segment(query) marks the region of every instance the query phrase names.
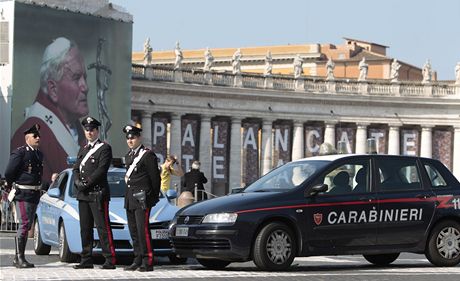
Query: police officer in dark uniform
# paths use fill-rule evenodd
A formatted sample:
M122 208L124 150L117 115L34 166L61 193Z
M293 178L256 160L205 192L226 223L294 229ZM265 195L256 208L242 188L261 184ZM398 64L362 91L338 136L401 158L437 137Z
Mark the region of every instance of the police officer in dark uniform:
M16 253L13 261L13 265L18 268L30 268L35 266L25 259L25 251L28 235L28 231L31 229L39 200L41 194L40 191L43 169L43 155L39 149L40 138L39 125L37 123L24 132L26 144L14 150L11 154L10 159L5 172L5 176L8 189L11 189L9 196L9 200L14 202L18 224L17 234L15 238L16 249Z
M96 225L105 262L100 268L103 269L115 269L115 251L109 217L109 208L110 192L107 177L108 170L111 164L112 156L112 150L110 145L99 140L99 130L100 122L91 117L87 117L82 122L88 143L80 149L77 156L77 160L73 168L77 198L79 202L79 209L82 246L81 259L80 263L74 266L74 269L93 268L92 250L93 246L93 226Z
M140 271L153 271L153 255L152 242L149 227L150 210L158 201L161 181L157 158L155 153L142 145L140 133L142 129L130 125L123 127L123 132L126 134L127 144L130 150L125 157L125 161L127 170L125 178L127 185L125 196L125 206L130 234L133 241L134 255L134 260L132 264L124 269L126 270L133 271L137 269Z

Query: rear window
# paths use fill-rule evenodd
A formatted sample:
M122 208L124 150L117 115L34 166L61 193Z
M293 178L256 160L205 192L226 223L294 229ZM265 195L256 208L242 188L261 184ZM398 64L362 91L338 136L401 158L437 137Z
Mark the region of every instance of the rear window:
M379 171L380 177L378 185L380 191L394 191L413 190L422 189L419 171L417 167L416 159L387 158L381 158L377 160L377 166Z

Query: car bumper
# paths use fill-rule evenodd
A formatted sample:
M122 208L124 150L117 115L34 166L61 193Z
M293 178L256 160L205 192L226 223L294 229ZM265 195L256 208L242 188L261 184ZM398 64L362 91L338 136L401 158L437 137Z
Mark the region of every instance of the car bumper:
M170 229L170 236L173 246L174 252L180 257L207 258L211 258L232 261L246 261L250 259L250 237L244 240L240 239L242 232L234 226L204 225L173 225ZM178 236L176 232L177 228L187 229L187 236Z

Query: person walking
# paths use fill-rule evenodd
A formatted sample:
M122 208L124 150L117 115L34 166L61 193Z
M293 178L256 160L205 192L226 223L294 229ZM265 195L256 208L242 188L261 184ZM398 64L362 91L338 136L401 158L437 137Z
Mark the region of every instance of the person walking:
M76 197L79 203L80 226L80 230L82 246L81 259L80 263L74 266L75 269L93 268L92 250L93 246L93 227L96 226L105 262L100 268L103 269L115 269L115 251L109 217L109 207L110 193L107 175L112 159L112 149L110 145L99 140L99 130L100 122L92 117L88 117L82 120L86 138L88 143L79 150L73 170L75 181L75 186L78 191Z
M207 198L207 194L205 193L204 184L208 181L203 172L200 171L200 162L198 161L193 161L191 169L189 172L185 173L184 178L185 179L183 189L182 191L190 191L193 195L195 191L195 187L196 187L198 191L196 200L199 201L206 200Z
M149 228L150 209L159 201L160 183L161 183L157 157L154 152L147 148L142 144L141 133L142 129L128 125L123 128L123 131L126 135L126 140L129 150L125 157L125 161L127 170L125 178L127 185L125 196L125 206L127 217L129 230L133 242L134 254L134 260L132 264L124 269L130 271L138 270L141 271L153 271L153 252L152 241Z
M15 237L15 255L13 261L13 265L17 268L31 268L35 265L28 262L25 258L25 252L28 236L28 232L32 227L34 218L39 201L43 170L43 153L39 150L40 138L39 125L35 124L23 132L25 136L25 142L26 144L12 151L5 173L7 185L7 189L9 189L8 200L14 202L18 226L17 233Z

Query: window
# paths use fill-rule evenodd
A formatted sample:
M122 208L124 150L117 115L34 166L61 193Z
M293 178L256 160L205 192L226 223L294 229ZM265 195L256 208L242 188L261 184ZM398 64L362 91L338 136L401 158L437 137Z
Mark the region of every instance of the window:
M386 158L382 159L377 159L377 166L379 170L380 175L379 186L379 190L384 191L390 191L413 190L422 189L419 172L416 163L416 159L390 158Z
M363 161L355 163L345 164L338 167L329 172L324 176L323 183L328 185L328 190L325 194L334 195L339 194L362 193L369 192L368 175L368 168L367 161Z
M424 166L427 173L429 177L431 184L432 187L434 188L447 187L447 184L445 180L442 176L440 172L433 166L429 164L425 164Z

